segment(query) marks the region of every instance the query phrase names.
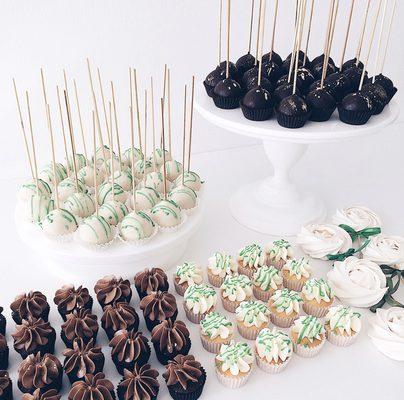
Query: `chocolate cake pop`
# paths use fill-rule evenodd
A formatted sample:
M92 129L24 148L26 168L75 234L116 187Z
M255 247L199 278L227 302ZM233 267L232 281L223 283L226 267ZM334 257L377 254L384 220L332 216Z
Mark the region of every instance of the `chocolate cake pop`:
M358 69L363 70L364 66L363 62L359 61L355 58L345 61L342 65L342 72L344 72L349 69L353 67L357 67Z
M261 81L260 86L266 90L270 93L273 93L275 88L274 87L274 86L269 80L265 78L261 78ZM258 76L257 76L247 82L246 90L247 92L252 89L257 87L258 85Z
M351 92L351 82L349 78L344 74L338 71L330 75L325 78L324 83L328 87L328 91L332 94L336 102L339 103L347 94Z
M361 93L369 97L372 103L373 107L372 111L373 115L377 115L381 113L389 102L389 98L387 93L385 89L381 85L377 83L369 82L362 87Z
M279 0L275 0L274 11L272 26L272 27L271 50L267 53L262 56L262 62L264 63L271 62L275 64L280 68L282 67L283 62L282 58L279 54L274 51L277 22L278 11L279 5Z
M361 92L356 92L348 95L344 98L338 108L340 120L345 123L352 125L362 125L366 124L372 115L373 111L373 107L370 98Z
M389 78L383 74L379 74L374 77L374 82L382 86L385 90L388 96L388 102L392 101L391 100L397 92L398 90L394 85L393 81Z
M336 102L333 96L324 88L317 88L309 93L306 97L306 102L309 107L311 111L310 118L308 118L312 121L321 122L328 121L336 108Z
M277 53L273 51L271 55L271 52L264 54L262 58L262 62L267 63L265 62L271 61L276 64L279 68L281 68L283 63L282 57Z

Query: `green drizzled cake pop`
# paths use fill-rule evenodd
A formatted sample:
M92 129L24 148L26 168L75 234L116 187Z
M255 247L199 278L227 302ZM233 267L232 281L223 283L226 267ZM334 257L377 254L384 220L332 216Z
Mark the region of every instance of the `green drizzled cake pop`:
M19 200L24 202L29 200L31 196L35 195L38 191L40 195L50 197L52 193L49 184L44 181L40 179L38 179L38 187L35 179L32 179L21 186L18 193L18 198Z
M77 186L76 188L76 183L74 178L72 177L68 177L59 183L58 187L58 191L59 199L63 202L65 201L78 190L79 193L87 193L87 189L85 184L82 180L78 179L77 182Z
M53 165L49 162L42 170L39 175L39 179L41 179L49 184L53 184L54 182ZM67 173L66 169L63 164L57 162L56 167L56 182L58 183L62 181L67 177Z

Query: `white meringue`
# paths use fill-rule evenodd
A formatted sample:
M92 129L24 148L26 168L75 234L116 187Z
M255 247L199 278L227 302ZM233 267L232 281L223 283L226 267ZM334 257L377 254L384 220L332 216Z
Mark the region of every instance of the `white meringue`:
M334 224L339 225L343 224L347 225L357 231L372 227L381 227L381 220L379 216L369 208L362 206L353 206L337 210L335 215L333 216L332 221Z

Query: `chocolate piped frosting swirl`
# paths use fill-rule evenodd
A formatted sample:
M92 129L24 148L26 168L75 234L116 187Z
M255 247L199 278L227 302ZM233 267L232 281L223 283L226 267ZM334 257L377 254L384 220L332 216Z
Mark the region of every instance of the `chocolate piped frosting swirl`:
M57 290L55 294L54 301L55 305L57 305L59 311L64 314L68 314L76 310L89 307L87 306L91 300L91 297L87 288L80 286L76 289L73 285L64 285L63 287Z
M73 384L68 395L68 400L115 400L114 385L110 380L106 379L104 373L99 373L95 375L89 374L85 375L84 381L78 381Z
M139 318L134 308L128 304L124 302L121 302L108 305L104 308L104 312L101 320L103 328L107 330L112 330L113 332L130 328L137 330L139 322Z
M119 397L125 400L151 400L157 397L159 389L159 384L157 378L159 374L157 370L151 368L150 364L146 364L140 368L136 363L132 372L127 369L124 370L124 376L118 386L118 394L122 393L124 394Z
M142 299L140 303L140 307L143 312L144 316L148 318L152 321L162 321L175 315L177 311L177 306L175 297L171 294L167 292L158 291L151 293Z
M179 384L185 391L191 382L198 382L199 378L204 374L201 364L191 355L177 355L174 359L169 361L166 367L166 372L162 375L165 379L168 386Z
M42 394L40 390L38 388L33 394L29 394L27 393L22 396L22 400L60 400L62 396L58 394L58 391L54 389L49 390Z
M97 316L90 313L90 310L82 309L67 315L67 320L62 326L62 331L68 340L72 341L76 338L82 338L86 343L98 333L98 327Z
M165 352L172 353L176 351L181 351L186 345L190 334L184 322L178 321L173 322L169 319L160 323L160 324L153 328L151 336L151 341L156 345L157 345L161 352Z
M98 300L102 307L109 304L122 301L129 302L132 295L132 291L131 289L129 280L124 280L120 277L117 277L113 275L109 275L102 278L98 280L94 288Z
M62 352L65 357L64 366L65 373L69 375L73 374L76 379L83 379L86 374L94 374L102 371L105 362L105 358L100 345L95 347L92 338L86 345L82 338L76 338L73 343L73 349L68 348Z
M0 370L0 396L4 396L3 395L7 390L11 383L11 381L8 372L4 370Z
M167 275L165 273L162 268L154 268L150 269L146 269L136 274L135 279L134 277L135 286L138 292L142 297L156 291L167 291L169 287Z
M28 319L29 317L36 318L42 318L46 321L48 316L49 310L49 305L47 299L45 295L38 291L31 291L31 292L18 295L11 304L10 307L13 313L15 313L15 317L13 316L14 320L19 323L24 319Z
M116 332L113 338L108 345L112 348L111 356L115 356L119 362L130 362L134 360L139 359L143 355L149 351L148 339L141 332L137 332L133 330L128 331L126 330L123 330Z

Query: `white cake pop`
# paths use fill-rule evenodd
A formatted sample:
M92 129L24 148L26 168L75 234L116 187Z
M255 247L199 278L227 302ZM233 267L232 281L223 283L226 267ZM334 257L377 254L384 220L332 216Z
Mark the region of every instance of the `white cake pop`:
M102 204L102 205L99 209L99 215L103 217L109 224L115 226L122 221L124 217L129 213L128 209L125 204L115 200L110 200Z
M121 227L121 235L125 240L130 241L137 241L145 239L150 237L153 233L155 227L153 222L151 218L145 213L141 211L137 212L132 211L122 220Z
M152 188L147 187L141 188L136 190L136 211L144 211L152 209L160 200L160 196L158 192ZM129 206L133 210L133 196L130 196Z
M113 198L118 201L124 203L127 199L127 194L123 189L121 186L116 183L114 185L114 196L112 196L112 183L108 182L104 182L104 183L100 185L98 192L98 204L101 205L107 201L112 200Z
M178 186L171 190L168 196L169 199L172 200L182 208L186 210L194 208L196 206L197 198L197 193L192 189L186 186Z
M124 159L123 161L126 166L131 167L132 165L132 148L128 148L128 149L124 151ZM135 163L139 160L143 158L142 153L138 148L134 148L134 153L133 155Z
M113 232L111 227L108 223L102 216L94 214L83 221L78 230L80 240L86 243L90 244L101 245L110 242L113 238Z
M79 179L77 181L77 185L75 179L72 177L68 177L59 183L58 188L59 199L63 202L67 200L70 196L77 192L77 188L78 186L78 191L81 193L86 193L87 191L86 184L85 186L84 182Z
M59 209L55 209L46 215L42 223L42 228L45 233L51 236L57 236L70 234L76 231L78 227L77 221L74 215L67 210L61 208Z
M147 174L153 170L153 166L151 161L149 160L146 161L146 168L144 165L144 161L143 159L136 161L134 168L134 173L137 179L142 179L145 172Z
M119 185L126 191L130 191L132 188L132 175L130 170L126 169L121 169L123 170L118 170L114 172L114 181ZM108 181L111 182L111 177L109 177Z
M101 146L97 148L96 154L97 164L98 167L103 166L101 165L105 163L103 162L109 160L110 156L110 150L108 146L104 145L104 152ZM92 161L94 162L94 156ZM104 158L105 156L105 160Z
M153 163L155 162L158 167L160 167L163 163L163 150L160 148L156 148L153 153L152 156L149 157L149 160ZM171 154L166 150L165 153L165 158L166 162L171 160L172 158Z
M70 212L78 217L85 218L93 214L95 210L95 206L94 201L90 195L86 193L75 193L68 197L64 203L63 208Z
M48 163L39 174L39 178L46 182L51 186L53 186L54 182L53 163ZM57 183L59 183L67 177L67 172L63 164L59 163L56 163L56 175Z
M184 182L182 182L182 174L180 174L174 182L175 186L179 186L183 185L191 188L195 191L199 191L202 185L202 183L201 179L197 173L190 171L185 171L184 174Z
M182 170L182 164L179 162L175 160L169 160L171 161L166 161L166 171L167 181L168 179L171 183L172 182L181 174ZM160 168L160 172L164 173L163 172L164 166L163 168L163 164Z
M36 195L31 196L27 202L25 206L25 214L28 220L34 223L40 223L44 219L46 215L54 209L54 202L49 196L40 195L34 194Z
M94 170L93 166L87 165L79 170L78 173L78 178L84 182L88 187L93 187L94 185ZM104 175L103 171L97 168L97 183L100 184L102 183L104 176Z
M18 193L18 198L19 200L24 202L30 199L32 195L38 194L37 193L37 187L35 179L34 179L27 182L22 185L21 186ZM41 179L38 179L38 190L40 195L46 196L50 197L52 193L51 189L48 183L47 183Z
M157 205L152 208L151 212L151 216L153 220L158 226L163 227L174 227L180 224L182 219L181 209L174 201L170 200L161 200Z
M86 157L82 154L76 154L75 158L77 171L86 166L88 162L87 161ZM68 171L74 172L74 165L72 156L69 156L67 162L67 168L70 170Z
M109 158L106 162L103 167L104 170L108 172L108 175L110 175L112 170L116 171L120 169L120 165L119 158L115 156L114 155L113 159ZM110 160L113 160L113 168L112 165L112 161Z
M146 177L140 184L141 187L149 187L155 189L158 193L163 193L164 189L164 182L163 175L162 173L153 171L147 174Z

